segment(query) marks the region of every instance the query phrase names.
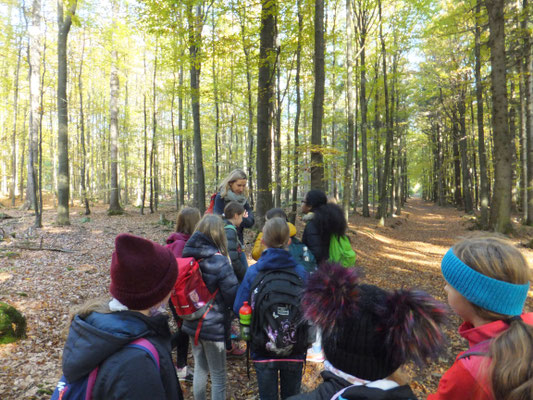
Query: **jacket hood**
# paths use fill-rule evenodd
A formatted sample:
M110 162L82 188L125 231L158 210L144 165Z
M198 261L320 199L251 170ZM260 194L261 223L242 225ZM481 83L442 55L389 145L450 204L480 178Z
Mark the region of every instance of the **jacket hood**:
M296 267L298 264L288 251L284 249L274 248L268 248L262 253L260 258L256 264L257 266L257 270L260 271L278 269Z
M198 260L209 257L219 252L219 249L215 245L212 240L202 233L196 230L189 239L186 244L183 251L183 257L193 257Z
M191 236L180 232L174 232L166 239L166 243L169 244L170 244L178 240L180 240L186 242L190 237Z
M69 381L75 381L86 375L107 358L135 339L146 336L150 332L150 328L144 319L134 315L139 313L127 311L106 314L93 312L84 319L77 314L71 325L63 353L63 373ZM166 317L161 316L151 318L165 318L166 323Z

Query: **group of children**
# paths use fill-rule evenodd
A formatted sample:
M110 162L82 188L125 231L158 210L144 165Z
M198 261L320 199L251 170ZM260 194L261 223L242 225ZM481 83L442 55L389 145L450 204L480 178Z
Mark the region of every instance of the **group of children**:
M183 397L170 355L171 335L163 310L177 276L176 257L194 257L199 263L205 285L216 295L212 307L204 317L197 341L193 340L199 321L184 321L176 339L178 376L183 379L191 378L186 364L189 341L194 359L193 395L195 400L206 399L207 376L211 376L211 399L226 399L226 357L232 353L230 323L245 301L251 302L252 310L257 310L256 297L260 280L271 272L292 273L303 288L300 306L311 337L313 328L319 329L325 358L321 384L312 392L300 393L303 367L310 340L303 344L294 342L299 335L294 331L292 350L283 352L261 348L252 340L251 357L255 368L260 399L406 399L416 399L401 368L409 361L422 365L436 357L446 344L443 329L448 319L448 309L425 292L405 289L390 291L362 282L358 269L345 267L330 261L324 235L344 235L347 224L338 206L331 207L322 191L309 191L301 207L308 220L302 239L316 260L318 268L310 270L292 256L289 248L297 232L280 209L272 209L251 253L257 262L249 267L243 249L242 223L253 224L253 214L244 196L245 178L237 174L237 180L228 179L223 188L232 193L227 200L223 195L218 201L224 200L223 217L211 214L201 217L197 209L186 207L178 214L176 232L168 238L166 248L150 241L128 234L117 235L111 266L110 302L91 303L75 313L63 354L63 372L69 381L80 379L99 366L93 392L94 399L179 399ZM483 237L464 240L452 247L442 259L441 267L450 308L464 320L458 331L468 342L470 349L460 354L441 380L436 393L428 396L429 400L524 400L533 398L533 313L524 313L524 305L529 291L530 269L520 250L499 238ZM147 352L125 345L138 338L145 338L154 345L160 356L157 369ZM269 338L277 344L276 332L268 332ZM290 311L278 309L275 318Z

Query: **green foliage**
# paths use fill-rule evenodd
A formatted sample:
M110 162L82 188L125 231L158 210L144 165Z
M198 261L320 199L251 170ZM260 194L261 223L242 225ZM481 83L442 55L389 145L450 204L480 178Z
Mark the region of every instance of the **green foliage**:
M26 318L17 310L12 306L4 302L0 302L0 344L5 344L14 342L26 336Z

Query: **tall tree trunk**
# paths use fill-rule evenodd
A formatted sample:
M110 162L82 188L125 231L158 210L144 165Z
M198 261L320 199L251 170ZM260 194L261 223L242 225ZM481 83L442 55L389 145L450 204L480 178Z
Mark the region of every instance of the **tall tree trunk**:
M511 147L512 139L509 134L508 119L508 104L507 95L505 39L504 0L484 0L487 8L489 17L489 38L491 66L492 115L494 147L498 149L494 154L494 171L495 177L493 195L491 206L491 226L498 232L505 233L512 229L510 219L512 175L512 163L513 151Z
M368 169L367 131L367 110L366 87L366 74L365 51L365 45L366 31L361 32L360 47L361 47L360 52L360 98L361 120L361 144L362 174L363 196L362 212L364 217L369 217L370 215L368 203L369 203L369 192Z
M17 63L15 75L14 90L14 101L13 105L14 109L13 125L12 138L12 179L10 191L11 203L12 207L15 207L15 202L17 178L17 139L16 141L17 131L18 107L19 76L21 60L22 46L22 39L20 39L19 44L17 58Z
M262 0L260 42L259 72L258 83L257 118L257 156L256 160L257 182L257 215L259 228L263 225L266 212L272 207L271 178L271 110L270 106L273 100L274 81L275 71L275 45L277 4L277 0Z
M58 82L57 91L58 113L58 185L57 189L58 197L57 217L56 221L58 225L69 225L69 188L70 184L69 169L68 144L68 115L67 92L67 42L68 36L72 22L72 16L75 12L77 1L72 2L66 16L64 15L63 4L63 0L58 0Z
M346 44L346 63L347 73L346 80L347 102L348 124L346 158L343 183L343 207L346 220L348 215L351 192L350 187L352 176L352 167L354 152L354 100L352 83L353 75L353 40L352 17L352 0L346 0L346 35L347 39Z
M142 192L140 210L140 214L143 215L144 213L144 208L146 197L146 191L147 169L147 160L148 156L147 151L147 115L146 96L146 92L143 95L143 141L144 145L143 150L144 148L143 157L143 175Z
M488 182L486 160L485 140L484 133L484 120L483 97L483 87L481 73L481 25L480 21L481 17L481 2L478 2L476 6L475 48L475 76L476 96L477 118L478 143L479 163L479 178L480 186L479 191L481 215L480 216L480 224L482 229L487 229L489 222L489 215L488 210L490 194L488 188Z
M466 112L465 97L465 89L461 88L458 102L458 106L460 130L459 142L461 158L461 165L463 197L465 213L473 213L473 209L471 189L471 179L470 170L468 165L467 142L466 123L465 116Z
M82 151L81 172L80 170L81 179L82 201L85 206L85 215L89 215L91 213L87 194L86 175L86 169L87 160L85 140L85 120L83 106L83 94L82 75L83 61L85 45L85 33L83 37L81 55L78 78L79 106L80 130L80 139Z
M114 47L111 54L112 59L111 63L110 84L110 200L108 214L120 214L123 210L119 203L118 165L118 112L119 90L118 63L118 52L116 49L117 44L113 43ZM112 3L113 15L113 26L116 26L116 21L118 10L118 5L116 1Z
M311 187L314 189L324 189L324 174L323 155L321 150L322 142L322 131L323 109L325 81L324 40L324 0L315 0L315 10L314 33L315 40L314 59L314 73L315 81L313 101L313 111L312 126L311 143L314 147L311 151Z
M453 141L452 145L454 165L454 179L455 187L454 191L455 199L455 205L458 207L462 207L463 201L461 194L461 162L459 148L459 130L457 121L457 117L455 111L454 112L452 118L452 139Z
M532 47L530 29L528 29L528 21L531 21L530 7L527 0L523 0L523 4L522 28L524 45L524 62L525 110L525 133L527 140L527 175L528 189L527 198L528 203L527 212L527 224L532 226L533 222L533 76L533 58L531 54Z
M212 9L212 67L213 89L214 98L215 114L215 181L217 185L219 181L219 135L220 117L218 91L217 73L215 65L216 54L215 51L215 45L216 41L215 36L216 32L214 6Z
M174 108L176 88L176 81L175 68L173 71L173 87L171 97L171 106L170 110L171 120L171 126L173 150L173 182L174 186L175 198L176 210L180 209L179 201L178 178L178 172L179 168L178 163L178 147L175 132L174 112ZM180 97L181 95L181 89L180 91Z
M200 68L201 64L199 54L201 43L201 36L203 25L203 19L200 6L196 6L196 16L193 12L192 7L189 3L187 10L188 29L189 37L190 69L191 102L193 118L194 133L193 137L195 162L195 192L194 201L195 205L203 215L205 208L205 178L203 164L202 143L200 121Z
M276 120L274 132L274 177L273 181L275 184L274 207L281 208L281 161L281 111L281 91L280 82L281 76L279 63L277 63L276 68L276 108L275 116Z
M37 182L35 165L37 149L37 140L39 129L39 122L40 104L39 100L40 76L40 49L39 51L41 36L40 24L41 18L41 0L33 0L31 16L31 24L29 28L29 52L28 56L29 68L30 109L28 144L27 185L27 197L26 202L28 208L33 208L36 212L36 217L38 213L37 194L36 196Z
M390 121L389 98L388 93L387 70L385 42L383 35L382 28L383 21L382 20L381 1L379 0L378 5L380 24L379 30L381 46L384 87L385 113L386 129L386 136L384 160L385 164L383 174L382 183L380 189L380 204L379 204L377 216L380 220L380 224L384 226L384 221L387 215L387 188L391 166L390 164L392 141L392 127Z
M299 140L299 126L301 111L301 92L300 88L301 54L302 42L303 20L301 9L301 0L297 0L298 28L297 46L296 55L296 74L295 79L296 101L296 112L294 124L294 141L293 164L294 174L293 172L292 193L292 203L290 220L294 225L296 218L298 202L298 188Z
M183 97L182 95L184 71L183 70L183 64L180 62L179 83L180 91L180 95L178 105L178 114L179 112L178 120L179 142L179 182L180 186L179 191L179 203L180 207L184 205L185 179L185 168L183 156L184 152L183 151Z

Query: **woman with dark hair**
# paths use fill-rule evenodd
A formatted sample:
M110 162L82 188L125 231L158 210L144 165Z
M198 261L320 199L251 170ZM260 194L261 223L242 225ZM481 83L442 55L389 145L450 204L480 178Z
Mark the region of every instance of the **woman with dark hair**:
M305 214L303 218L306 223L302 238L302 242L308 247L315 257L317 264L322 262L328 260L330 243L332 235L340 237L346 235L347 223L342 208L335 204L329 203L326 194L320 190L315 189L308 191L302 203L301 210Z

